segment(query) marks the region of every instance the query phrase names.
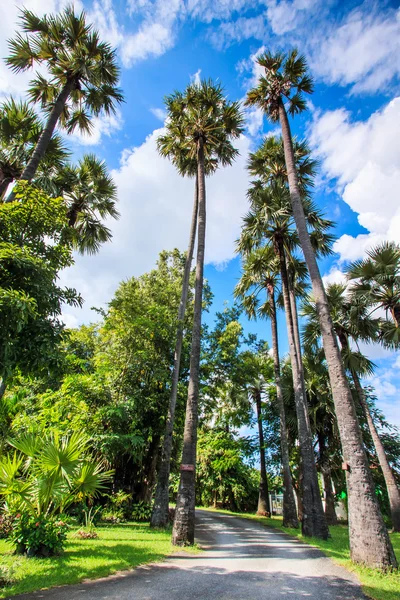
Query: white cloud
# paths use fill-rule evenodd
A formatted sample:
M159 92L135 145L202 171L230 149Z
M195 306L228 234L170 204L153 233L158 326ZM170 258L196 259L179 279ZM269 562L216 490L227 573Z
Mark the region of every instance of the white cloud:
M396 191L400 186L400 133L398 125L400 118L400 97L393 100L381 110L376 112L367 121L352 121L350 113L342 109L320 114L316 113L311 129L311 141L316 153L322 160L322 170L326 178L336 180L338 192L354 212L358 213L358 222L370 232L356 237L345 234L335 244L334 248L340 255L341 260L353 260L362 256L366 249L386 239L400 242L400 208Z
M327 275L326 273L323 277L323 282L325 287L326 287L331 284L345 284L347 280L345 275L338 267L334 266L334 268L333 266Z
M122 279L145 272L153 267L160 251L177 247L184 251L187 247L193 195L193 181L180 177L169 161L158 156L156 145L156 139L162 129L152 133L141 146L123 153L120 168L111 173L118 187L120 220L107 223L113 233L113 244L105 244L97 255L86 257L76 256L76 265L62 273L62 283L77 288L86 301L83 309L67 309L67 314L74 316L81 322L97 318L90 311L91 306L101 306L110 300L118 284ZM234 166L221 169L213 176L207 179L207 221L206 262L221 265L234 256L234 242L240 233L241 218L246 211L246 191L248 184L246 164L250 141L244 136L235 143L241 153Z
M93 126L89 135L76 130L72 135L68 135L68 139L74 142L74 141L85 146L93 146L101 143L103 136L109 137L122 128L123 122L121 112L117 109L116 114L110 114L108 115L104 114L98 117L93 117L92 122Z
M373 11L366 1L362 7L348 14L345 21L339 28L333 28L326 34L325 39L320 39L313 52L313 68L316 74L320 75L328 82L343 85L355 84L353 88L354 92L376 91L383 88L394 78L400 76L400 62L398 58L400 53L400 10Z
M167 116L167 113L165 109L159 108L151 108L150 111L156 118L163 122L164 122Z
M190 75L190 81L196 85L200 85L201 79L201 69L199 69L192 75Z

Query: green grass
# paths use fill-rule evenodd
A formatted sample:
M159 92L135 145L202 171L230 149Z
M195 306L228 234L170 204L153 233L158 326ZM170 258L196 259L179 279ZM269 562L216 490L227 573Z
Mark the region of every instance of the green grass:
M171 531L152 530L146 523L130 523L111 526L100 526L96 529L100 538L92 540L84 540L73 537L73 530L69 534L64 554L60 557L46 558L29 558L13 555L13 549L10 543L5 540L0 540L0 566L10 567L16 584L0 589L0 598L3 598L44 588L68 584L78 583L85 579L91 579L106 576L121 570L133 568L140 564L161 560L173 551L171 544Z
M329 540L325 541L314 538L304 538L297 529L286 528L282 528L282 520L278 517L274 517L269 519L252 514L234 513L227 511L222 511L218 509L218 511L256 521L266 526L279 529L309 544L317 547L336 562L357 575L362 585L363 592L368 596L376 600L400 600L400 570L390 573L383 573L377 570L355 565L351 562L350 557L348 535L348 528L343 525L331 526L330 531L332 536ZM391 534L391 540L399 563L400 565L400 534Z

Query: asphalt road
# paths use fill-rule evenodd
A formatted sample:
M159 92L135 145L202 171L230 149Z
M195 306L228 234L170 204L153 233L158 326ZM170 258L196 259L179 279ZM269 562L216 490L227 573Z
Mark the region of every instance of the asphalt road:
M294 600L357 600L365 598L355 577L335 564L318 550L289 537L279 531L265 528L257 523L223 514L197 510L196 539L205 551L194 556L183 553L173 556L162 563L145 566L104 579L18 596L22 599L87 600L277 600L287 599Z

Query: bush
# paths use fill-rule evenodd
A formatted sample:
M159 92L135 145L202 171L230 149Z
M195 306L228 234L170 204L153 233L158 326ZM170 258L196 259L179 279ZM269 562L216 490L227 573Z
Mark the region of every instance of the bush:
M14 582L15 584L14 569L16 569L12 566L0 565L0 589L12 585Z
M133 521L146 522L150 522L152 512L152 508L151 504L142 501L133 505L132 508L131 517Z
M59 517L40 517L27 513L17 514L14 521L10 538L16 547L16 552L20 554L27 554L27 556L49 556L59 554L63 551L67 533L68 525Z
M96 539L99 537L98 536L97 532L92 529L90 530L85 530L81 529L76 532L75 536L80 538L83 539Z
M0 514L0 539L8 538L10 535L12 531L14 517L7 513L2 513L4 514Z

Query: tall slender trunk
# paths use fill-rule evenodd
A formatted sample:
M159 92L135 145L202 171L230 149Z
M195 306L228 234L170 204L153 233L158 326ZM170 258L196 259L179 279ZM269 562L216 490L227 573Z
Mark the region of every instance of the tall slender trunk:
M260 472L259 493L257 513L264 516L271 516L271 511L269 497L268 481L267 477L265 455L264 437L262 420L261 397L261 393L258 388L255 392L255 399L259 438L260 464Z
M50 113L46 124L39 138L34 151L20 178L22 180L32 181L41 160L45 154L58 121L64 109L66 103L70 95L76 84L75 79L68 79L64 85ZM14 201L15 195L12 191L5 202Z
M323 478L325 497L325 514L328 525L337 525L337 517L335 507L335 500L332 485L331 471L329 459L326 453L326 437L322 431L318 431L319 460L321 473Z
M277 325L276 308L274 287L270 284L267 289L270 301L271 319L272 345L275 381L280 418L280 440L283 476L283 526L288 527L299 528L296 506L289 456L289 448L285 413L282 387L281 383L280 370L279 347Z
M324 514L313 450L311 429L309 419L307 402L304 389L301 363L297 353L291 307L289 295L285 255L282 240L278 240L277 247L280 264L282 287L292 369L295 400L301 461L302 481L301 487L303 506L302 533L306 536L327 539L329 535L329 531Z
M2 398L6 390L7 385L5 376L3 377L0 382L0 399Z
M398 486L387 458L385 450L374 423L358 374L352 368L351 372L352 376L360 403L367 421L368 426L375 448L384 478L388 494L391 514L393 531L400 532L400 492Z
M201 329L204 259L205 249L206 215L206 198L203 139L200 138L198 146L198 199L199 203L198 224L198 238L194 311L190 365L190 373L184 432L180 482L177 499L172 536L172 544L177 545L194 544L195 516L195 480L197 436L199 383L200 371Z
M396 567L397 563L376 497L372 478L362 440L361 433L350 388L348 383L330 315L328 302L319 270L308 232L299 189L289 122L282 100L279 106L279 117L281 126L291 202L299 238L310 275L319 319L340 435L344 461L346 465L346 475L348 495L350 550L352 560L359 563L364 563L371 567L386 568Z
M182 289L178 314L178 319L171 389L167 419L165 431L161 461L158 474L158 478L154 504L151 520L151 527L164 527L168 524L169 518L169 508L168 504L169 496L169 485L170 465L172 450L172 440L179 376L184 327L184 322L192 261L196 235L198 204L198 191L197 176L196 174L193 208L188 249L185 264L182 285Z

